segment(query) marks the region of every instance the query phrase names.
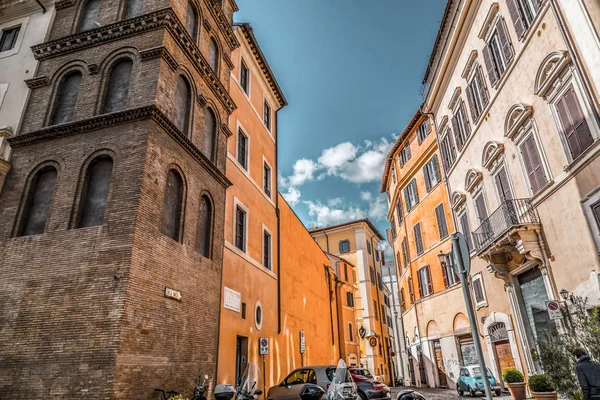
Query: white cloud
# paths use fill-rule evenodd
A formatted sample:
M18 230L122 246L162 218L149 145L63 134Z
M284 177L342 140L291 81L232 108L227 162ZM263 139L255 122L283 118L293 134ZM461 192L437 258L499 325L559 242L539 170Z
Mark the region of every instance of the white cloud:
M288 179L289 183L293 186L300 186L304 184L307 180L312 180L314 173L318 167L314 161L309 159L304 158L296 161L293 167L293 174Z
M282 193L281 193L283 197L289 204L289 205L293 207L299 203L301 197L301 193L297 188L293 187L288 187L286 191Z
M361 199L365 201L369 201L372 200L373 197L371 192L370 192L365 191L361 192Z
M356 155L359 149L353 144L349 142L342 142L342 143L324 150L318 160L319 164L327 169L330 174L334 174L337 170L356 158Z
M327 201L328 206L333 207L337 206L343 203L344 199L340 197L336 198L332 198Z
M365 211L357 207L352 206L345 209L335 207L323 204L319 201L315 202L311 201L304 201L304 203L308 208L308 213L311 218L311 222L312 226L323 227L338 224L357 219L364 218L366 215Z
M388 211L388 205L387 200L385 195L379 195L374 198L371 197L368 201L369 202L368 215L370 219L374 221L385 220L387 219Z
M387 265L391 264L392 266L394 264L394 260L393 249L386 240L379 242L379 250L383 250L384 251L386 264ZM383 232L382 235L383 233L385 237L385 235Z

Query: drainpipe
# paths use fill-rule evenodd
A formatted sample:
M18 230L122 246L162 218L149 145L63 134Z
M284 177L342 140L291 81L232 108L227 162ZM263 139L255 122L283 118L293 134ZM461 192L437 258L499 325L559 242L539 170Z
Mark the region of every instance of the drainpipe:
M334 329L333 320L332 304L333 300L332 296L331 283L330 266L324 265L324 269L326 277L327 283L327 287L329 298L330 323L331 329L331 336L332 344L335 345ZM337 300L337 295L336 298Z
M340 313L339 298L339 294L340 290L344 283L338 279L336 275L334 275L335 288L336 296L336 313L337 317L338 337L338 350L340 359L342 359L342 353L343 355L342 348L341 332L340 325ZM339 271L339 260L336 263L337 270Z
M47 9L46 8L41 2L40 0L35 0L38 5L42 8L42 13L46 13Z
M279 163L278 150L278 140L275 145L275 189L276 197L275 201L277 225L277 314L278 334L281 334L282 330L281 305L281 233L281 227L279 201L279 192L278 167ZM275 131L278 137L278 112L274 112Z
M402 354L402 345L398 336L401 332L404 339L404 333L402 328L402 333L398 328L398 317L395 315L398 311L396 303L396 297L392 289L392 299L394 318L394 322L396 334L395 339L400 355ZM391 286L395 283L397 291L397 295L399 295L399 283L398 279L397 274L395 274L396 280L390 279ZM403 380L406 378L404 367L402 360L402 356L400 356L400 363ZM400 314L400 320L402 319L401 312ZM394 384L395 387L395 381Z
M323 232L326 237L326 251L329 253L330 252L329 247L329 238L325 230L323 230Z

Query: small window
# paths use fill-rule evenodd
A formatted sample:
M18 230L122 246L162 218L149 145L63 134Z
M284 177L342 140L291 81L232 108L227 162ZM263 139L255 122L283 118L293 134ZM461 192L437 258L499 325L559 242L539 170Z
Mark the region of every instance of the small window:
M44 233L47 219L54 192L55 185L57 178L57 170L53 167L45 167L37 172L31 181L24 208L20 232L18 236L24 236L35 235Z
M442 162L446 171L452 166L456 158L456 150L452 138L452 133L449 127L445 132L441 139L440 149L441 151Z
M418 271L419 291L421 297L427 297L433 293L433 284L431 279L431 275L429 266L425 266Z
M379 321L379 308L377 303L374 299L373 301L373 309L374 315L376 320Z
M186 27L185 25L186 30L193 40L197 42L198 40L198 25L199 17L198 12L195 6L190 2L188 2L186 18Z
M208 61L210 66L212 70L216 73L218 72L219 54L219 51L217 43L215 39L211 37L209 45L209 54Z
M263 321L263 313L262 306L260 302L257 302L255 306L255 324L256 328L260 331L262 327Z
M408 212L417 205L419 201L419 198L417 189L416 180L413 178L411 182L404 188L404 194L407 210Z
M54 125L69 122L74 119L75 113L82 77L81 71L73 71L65 76L62 80L59 86L56 97L53 115L51 120L51 124Z
M402 168L410 159L411 157L410 143L406 143L404 147L400 150L399 157L399 161Z
M265 194L269 197L271 196L271 168L265 163L264 162L263 169L263 178L264 182L263 183L263 189Z
M483 50L483 55L491 85L495 86L506 70L514 56L514 51L505 25L504 18L498 18L493 32Z
M440 240L441 240L445 239L448 235L448 229L445 211L444 206L442 203L435 208L435 211L437 223L439 235Z
M238 131L238 144L237 153L238 151L237 157L238 163L246 170L248 170L248 137L243 133L240 128Z
M246 223L247 223L246 219L247 213L240 207L236 205L236 214L235 237L235 243L237 248L245 252L246 250Z
M354 341L353 335L354 335L353 325L350 323L348 324L349 330L349 341L352 342Z
M241 318L245 320L246 318L246 303L242 303L241 312Z
M430 161L427 162L423 169L426 187L426 190L429 192L434 187L441 181L441 177L437 155L434 154Z
M483 78L483 74L479 65L473 67L474 71L473 75L467 87L466 91L471 113L473 123L476 124L487 105L489 101L489 96L486 84Z
M558 115L564 136L572 159L576 159L588 148L593 144L594 140L591 133L590 128L582 110L581 106L572 84L571 84L562 96L555 102L555 108Z
M536 194L546 185L548 181L539 150L533 135L532 134L522 142L519 147L525 169L526 174L529 180L532 195Z
M484 288L482 275L480 273L473 276L472 281L472 287L475 301L477 309L478 308L483 306L487 306L487 301Z
M187 79L183 75L179 75L176 86L176 91L174 115L174 119L173 121L176 126L184 135L189 136L189 131L192 95L191 87Z
M343 263L344 279L344 281L348 282L348 265L345 263Z
M458 151L461 151L463 146L470 134L470 127L467 116L464 103L461 99L455 111L452 119L452 123L454 132L455 141Z
M431 131L431 122L429 118L426 118L419 126L417 129L417 134L418 142L419 146L428 136Z
M126 2L125 15L125 19L133 18L142 15L143 11L143 0L127 0Z
M84 5L80 19L79 32L82 32L94 29L100 26L98 19L99 10L101 2L100 0L88 0Z
M367 251L370 255L372 252L371 245L369 241L367 241Z
M162 221L161 228L161 232L174 240L179 241L181 240L181 232L184 188L183 187L183 181L179 173L172 169L167 173L167 178L164 197Z
M354 296L352 292L346 292L346 296L347 306L352 307L354 307Z
M271 246L272 248L271 234L266 231L263 231L263 264L266 268L271 269L272 269L271 260Z
M13 49L15 46L17 41L21 26L11 28L2 30L0 38L0 53L6 51Z
M98 226L103 224L111 180L113 165L113 160L109 157L99 157L92 161L86 172L83 190L83 196L81 200L82 209L77 226L81 228L86 227Z
M265 128L266 127L270 132L271 128L271 108L267 102L265 100L264 105L264 116L263 116Z
M373 286L374 285L375 287L376 283L376 278L375 271L373 267L370 267L369 271L370 273L370 280Z
M249 95L250 76L248 67L246 65L242 60L241 64L240 77L240 84L242 88L247 95Z
M421 225L422 224L418 223L412 228L414 233L416 250L418 255L422 254L424 252L423 237L422 239Z
M343 240L339 242L339 252L342 253L346 253L350 252L350 244L349 240Z
M133 64L131 60L125 59L114 65L111 71L108 83L103 112L108 113L118 111L126 108L132 70Z
M212 203L207 195L202 195L200 202L196 240L196 252L205 257L210 258L211 253L213 230L212 222L213 220L213 216Z
M206 106L204 113L205 117L204 126L205 124L205 134L204 141L202 145L202 150L205 156L209 158L213 163L215 160L215 146L217 135L217 121L214 113L212 109Z
M521 39L530 26L538 12L540 7L540 0L507 0L508 9L518 38Z

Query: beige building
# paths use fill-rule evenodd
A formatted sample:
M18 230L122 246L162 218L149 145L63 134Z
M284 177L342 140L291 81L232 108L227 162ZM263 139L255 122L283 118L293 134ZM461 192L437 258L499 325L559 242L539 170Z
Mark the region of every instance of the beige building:
M550 1L546 0L457 0L448 3L424 81L427 91L423 111L434 115L455 225L466 235L472 252L471 287L489 368L499 377L503 369L514 366L530 375L541 370L535 359L536 343L545 330L554 325L547 311L546 300L559 299L561 290L587 298L591 306L600 304L599 263L600 237L600 134L598 116L600 41L598 35L600 24L600 2L578 0Z

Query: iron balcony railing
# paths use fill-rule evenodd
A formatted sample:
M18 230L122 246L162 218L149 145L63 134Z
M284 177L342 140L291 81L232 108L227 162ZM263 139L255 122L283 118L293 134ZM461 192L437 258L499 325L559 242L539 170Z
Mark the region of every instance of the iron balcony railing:
M476 252L480 253L496 241L509 230L516 226L532 224L539 224L539 218L536 210L531 204L530 199L505 200L472 234L472 236Z

